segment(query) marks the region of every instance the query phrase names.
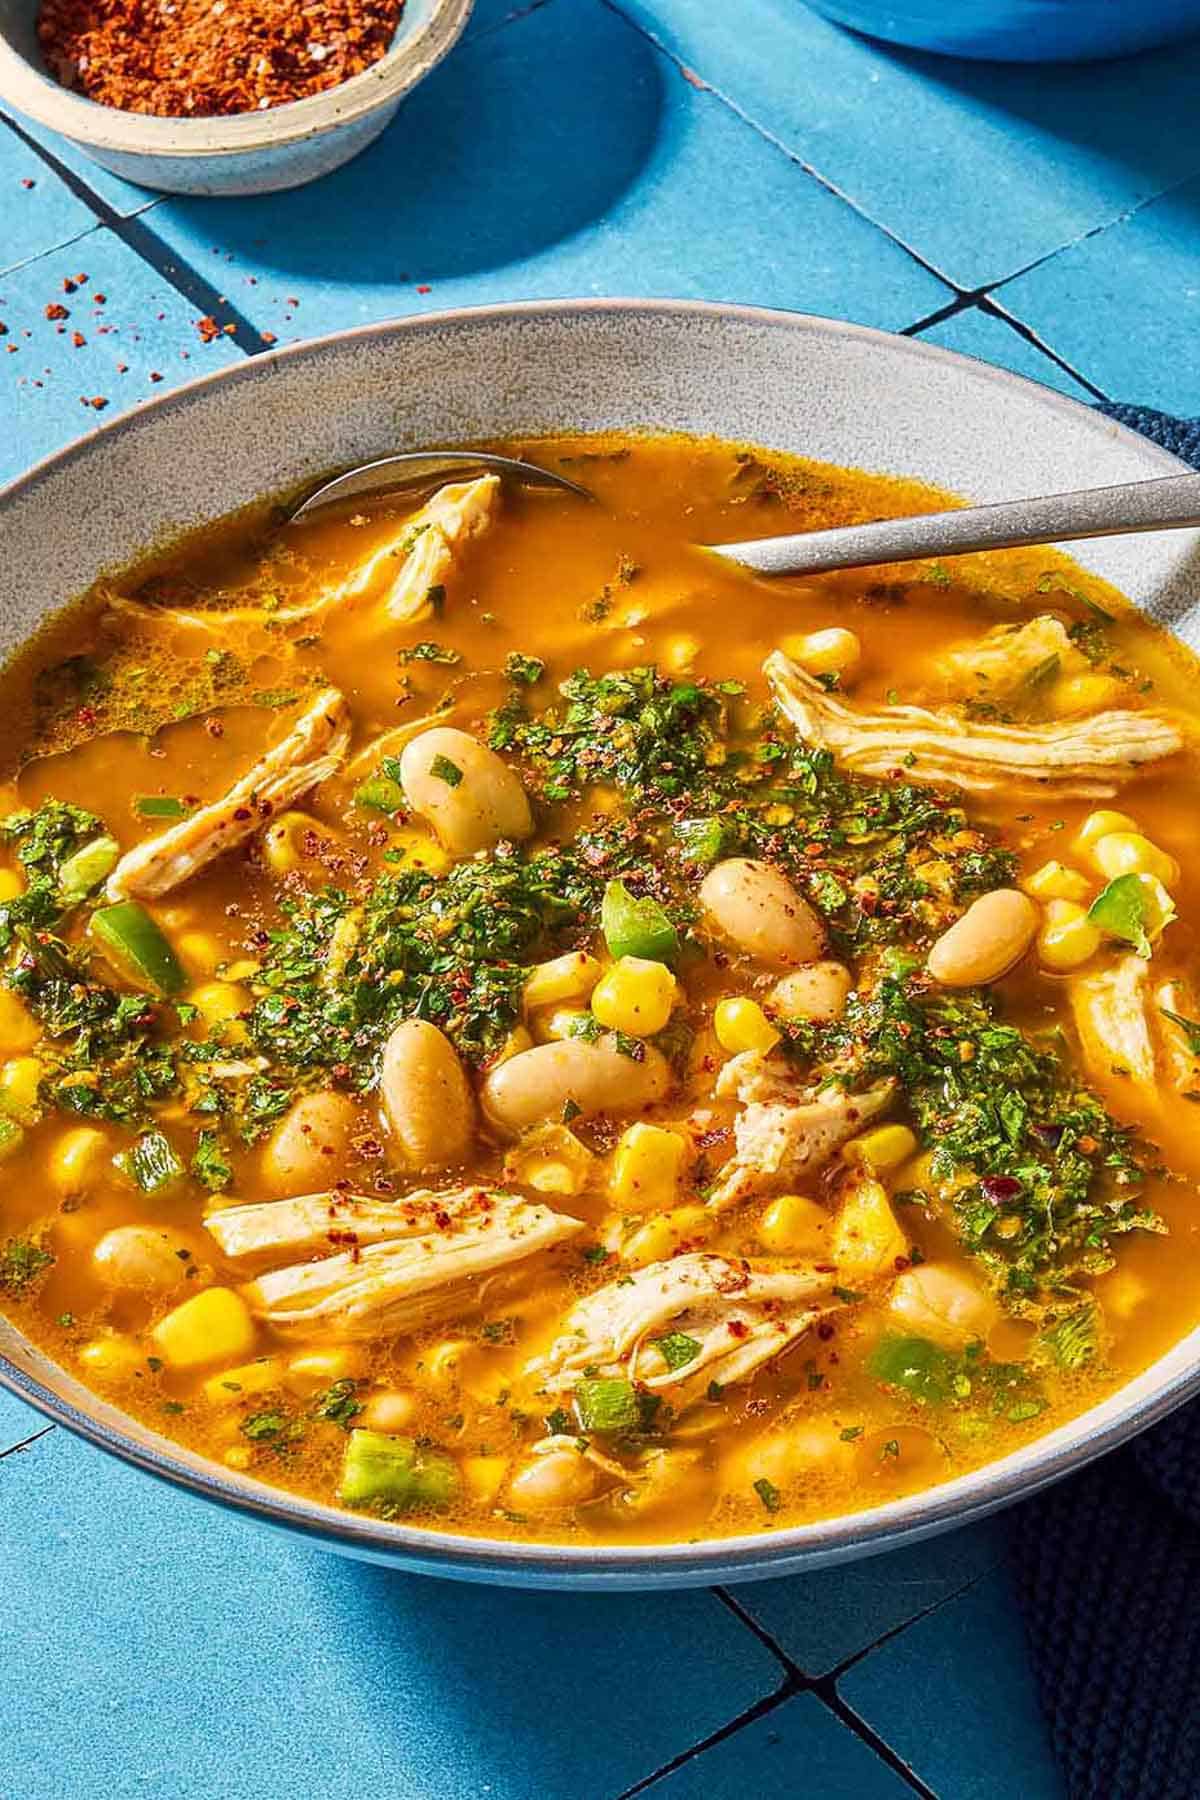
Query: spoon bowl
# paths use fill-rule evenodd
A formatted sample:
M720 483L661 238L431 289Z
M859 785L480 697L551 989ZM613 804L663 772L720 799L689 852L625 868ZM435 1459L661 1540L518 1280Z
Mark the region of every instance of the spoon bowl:
M532 488L559 489L590 501L593 497L587 489L563 476L534 464L497 454L467 450L435 448L427 451L402 453L366 462L322 483L292 512L290 522L295 523L336 502L377 495L427 483L446 475L462 477L469 473L491 471L516 484Z

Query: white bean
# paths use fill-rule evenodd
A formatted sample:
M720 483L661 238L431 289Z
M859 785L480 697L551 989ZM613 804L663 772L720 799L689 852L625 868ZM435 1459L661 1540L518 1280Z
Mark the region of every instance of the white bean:
M965 1275L951 1267L930 1262L907 1270L896 1279L889 1301L889 1311L908 1330L952 1348L959 1347L973 1339L986 1337L999 1314L995 1301Z
M746 953L764 962L780 966L810 963L820 956L825 944L825 932L817 915L782 873L768 863L754 859L730 858L714 865L700 887L701 904L718 931Z
M1038 932L1042 915L1035 903L1018 889L996 889L978 898L956 922L934 943L927 960L928 973L943 986L958 988L991 982L1008 972L1028 951Z
M272 1133L262 1153L261 1168L263 1179L275 1192L288 1195L330 1187L341 1171L340 1163L348 1152L351 1135L358 1122L357 1109L349 1097L331 1090L314 1090L296 1100Z
M396 1026L389 1036L383 1051L380 1087L384 1115L408 1165L413 1168L442 1167L465 1161L475 1132L475 1105L467 1075L451 1042L434 1024L413 1018Z
M777 1013L790 1020L830 1020L840 1017L854 983L853 974L843 965L831 959L807 964L781 978L771 990L770 1003Z
M546 1121L602 1113L623 1114L639 1110L665 1095L671 1083L671 1071L664 1057L650 1045L642 1046L644 1053L638 1061L624 1053L613 1035L591 1042L576 1038L542 1044L518 1054L492 1070L483 1083L482 1102L489 1120L506 1135L516 1136L527 1127Z
M528 838L534 828L528 800L516 773L495 753L464 731L444 726L423 731L407 744L400 759L400 781L408 806L428 822L446 852L461 857L494 847L500 840Z
M411 1390L387 1390L369 1396L356 1423L366 1428L386 1433L403 1433L411 1427L420 1406L416 1396Z
M595 1486L595 1472L592 1466L577 1450L563 1447L531 1457L515 1475L510 1485L510 1495L515 1505L527 1510L546 1511L581 1503L592 1496Z
M93 1251L93 1262L97 1276L106 1285L115 1289L164 1291L180 1285L186 1278L191 1259L180 1255L190 1247L178 1234L147 1225L129 1225L111 1229L100 1238Z

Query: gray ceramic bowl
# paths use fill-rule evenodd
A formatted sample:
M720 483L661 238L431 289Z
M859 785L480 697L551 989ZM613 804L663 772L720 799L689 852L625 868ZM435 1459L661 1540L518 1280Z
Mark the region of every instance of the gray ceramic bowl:
M1027 381L916 341L810 317L691 303L599 300L488 308L360 329L264 356L194 383L105 428L43 463L0 496L0 653L6 653L103 568L120 568L150 542L330 469L402 448L540 430L660 427L724 435L874 470L914 475L983 502L1169 474L1182 466L1170 455L1075 403ZM206 1497L352 1554L432 1573L521 1584L601 1587L697 1584L765 1576L878 1551L988 1512L1086 1463L1200 1391L1200 1327L1115 1396L1028 1447L922 1495L799 1528L675 1546L573 1548L495 1543L353 1516L267 1488L174 1445L97 1398L0 1320L0 1382L105 1450ZM1194 643L1200 612L1200 532L1175 532L1076 545L1078 558Z
M124 112L99 104L58 84L44 68L35 32L37 0L0 0L0 98L30 117L64 135L97 162L118 175L147 187L186 194L235 195L273 191L302 185L342 165L369 145L391 121L405 95L449 52L467 24L474 0L407 0L391 49L377 64L335 88L295 103L230 117L178 119Z

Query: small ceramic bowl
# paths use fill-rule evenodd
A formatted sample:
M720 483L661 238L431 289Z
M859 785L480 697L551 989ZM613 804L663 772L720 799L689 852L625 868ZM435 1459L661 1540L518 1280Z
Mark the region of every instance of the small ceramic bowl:
M809 0L815 10L839 24L888 42L959 57L1027 62L1096 60L1131 54L1200 33L1200 0L1145 0L1141 5L1129 0L954 0L953 5L944 0Z
M244 195L300 186L342 165L370 144L389 124L405 95L443 59L465 28L474 0L407 0L392 46L375 65L336 87L299 101L241 115L183 119L131 113L99 104L62 86L45 69L36 35L37 0L0 0L0 98L38 122L59 132L105 168L144 187L191 195Z

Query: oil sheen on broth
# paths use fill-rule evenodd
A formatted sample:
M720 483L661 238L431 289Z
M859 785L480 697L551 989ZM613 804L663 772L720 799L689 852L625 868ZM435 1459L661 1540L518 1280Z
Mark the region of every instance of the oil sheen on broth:
M46 630L5 674L0 1006L3 1308L97 1391L181 1442L276 1486L411 1522L517 1539L653 1541L775 1529L925 1488L1022 1445L1118 1386L1196 1321L1194 1102L1200 1094L1200 1001L1189 986L1197 892L1185 854L1199 796L1187 722L1196 676L1187 654L1073 564L1044 550L800 581L759 581L692 546L936 506L932 490L707 441L646 437L505 444L586 480L601 505L468 483L291 528L258 507L105 581Z

